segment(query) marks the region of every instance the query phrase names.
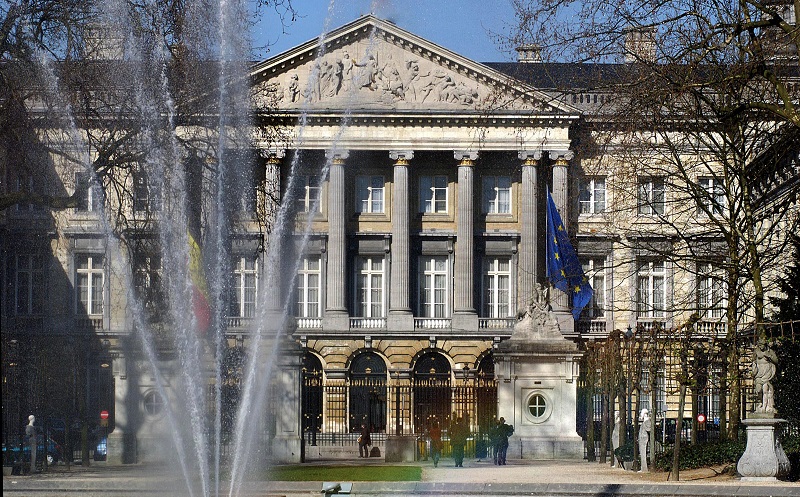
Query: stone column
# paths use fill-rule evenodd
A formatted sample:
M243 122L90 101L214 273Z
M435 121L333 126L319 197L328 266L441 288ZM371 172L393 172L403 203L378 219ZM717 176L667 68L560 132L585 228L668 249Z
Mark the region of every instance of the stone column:
M349 153L345 151L334 150L326 152L326 160L330 161L327 197L328 240L327 247L326 287L326 304L323 325L326 329L345 330L349 329L349 317L345 302L346 290L345 286L346 256L346 245L345 226L346 222L344 165Z
M571 150L550 150L549 154L553 164L552 194L553 200L561 216L565 228L569 233L568 185L568 169L569 161L575 156ZM562 333L571 334L574 330L574 319L571 314L569 301L566 293L551 288L551 305L557 316Z
M279 312L283 305L283 289L281 285L281 276L285 274L282 267L282 241L286 227L277 225L281 201L280 167L282 160L285 156L285 150L279 149L277 150L261 150L261 156L266 159L264 187L265 198L261 200L259 211L256 215L262 216L272 229L269 238L263 241L265 254L261 262L264 266L262 271L265 283L261 284L263 289L268 289L266 299L267 311L271 313Z
M534 284L539 281L538 268L538 260L539 244L537 239L538 233L538 226L537 165L542 156L541 151L519 151L519 158L523 161L522 168L522 179L520 197L520 207L521 225L519 255L519 270L517 300L519 309L527 308L533 293Z
M413 159L414 151L390 151L390 158L395 161L393 169L393 184L391 217L392 227L391 250L390 287L390 298L387 325L391 330L413 330L413 315L410 305L410 243L409 224L410 220L409 203L409 161Z
M454 151L454 159L459 160L458 171L457 224L456 231L457 240L455 252L454 308L452 325L453 329L477 331L477 315L474 304L474 208L473 174L474 162L479 154L474 151Z

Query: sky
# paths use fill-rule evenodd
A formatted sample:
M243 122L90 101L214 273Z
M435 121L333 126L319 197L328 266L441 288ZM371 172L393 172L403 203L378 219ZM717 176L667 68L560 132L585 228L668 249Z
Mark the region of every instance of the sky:
M251 32L255 47L269 45L268 50L262 49L256 52L257 59L268 59L304 42L317 38L324 30L328 32L352 21L365 14L372 13L378 17L393 21L399 27L477 62L493 62L514 61L517 53L500 47L493 34L507 34L514 21L514 11L510 0L299 0L290 0L298 15L295 21L288 24L281 33L279 16L272 10L265 11L262 19Z

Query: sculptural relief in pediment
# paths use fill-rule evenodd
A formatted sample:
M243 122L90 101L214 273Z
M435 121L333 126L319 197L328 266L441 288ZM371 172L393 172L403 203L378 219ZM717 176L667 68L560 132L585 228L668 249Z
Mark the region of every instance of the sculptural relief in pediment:
M407 109L436 108L457 110L480 108L492 90L489 86L422 56L384 42L373 49L351 45L333 50L312 62L297 66L264 81L256 86L256 105L288 109L297 108L390 108Z

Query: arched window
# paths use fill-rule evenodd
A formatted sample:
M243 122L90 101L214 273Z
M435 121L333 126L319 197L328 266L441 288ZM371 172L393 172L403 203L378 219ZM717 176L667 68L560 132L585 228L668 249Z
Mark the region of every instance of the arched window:
M373 352L363 352L353 359L350 366L350 373L349 424L351 433L359 431L362 424L367 424L372 432L386 432L387 370L384 360Z
M495 368L493 355L490 351L482 358L478 364L476 376L477 421L479 429L482 433L488 433L490 428L494 425L495 420L497 416L497 388L495 380Z
M317 356L307 350L303 355L302 378L302 403L301 407L302 411L301 420L304 434L311 445L316 445L316 435L321 431L323 424L323 370L321 362Z
M449 361L442 354L433 351L426 353L418 358L415 364L413 374L414 424L415 433L423 433L434 421L438 421L441 426L445 426L449 423L452 405L451 376L451 367Z

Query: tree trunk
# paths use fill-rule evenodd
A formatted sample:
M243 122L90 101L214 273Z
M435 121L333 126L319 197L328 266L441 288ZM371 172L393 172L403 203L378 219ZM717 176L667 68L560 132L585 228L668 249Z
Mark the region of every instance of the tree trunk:
M721 353L719 396L719 440L728 440L728 415L727 411L728 407L728 364L727 360L728 354L728 344L723 345L723 350Z
M672 470L671 475L671 480L676 481L680 480L679 474L680 452L682 426L682 422L685 405L686 391L686 384L681 382L680 389L678 411L678 418L676 424L676 429L675 442L673 450Z
M608 414L609 408L609 397L603 392L602 397L601 412L600 457L600 463L604 465L607 461L607 454L608 446L607 442L609 438L608 431L608 426L609 418Z
M699 413L698 402L699 398L697 385L692 388L691 397L691 415L692 421L691 425L692 427L690 438L690 442L693 446L698 443L698 436L699 424L697 418Z
M595 448L594 412L594 397L592 393L594 389L593 383L589 389L586 400L587 404L586 414L587 438L587 460L591 462L596 461Z

